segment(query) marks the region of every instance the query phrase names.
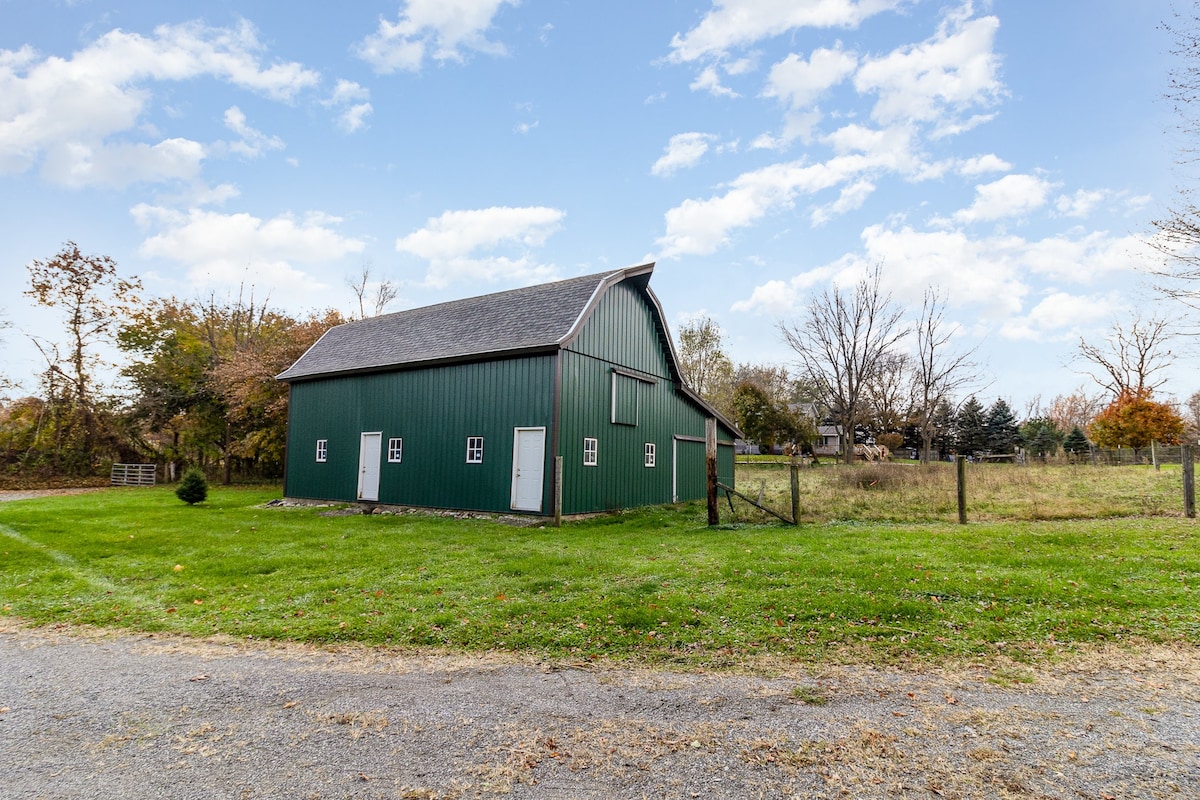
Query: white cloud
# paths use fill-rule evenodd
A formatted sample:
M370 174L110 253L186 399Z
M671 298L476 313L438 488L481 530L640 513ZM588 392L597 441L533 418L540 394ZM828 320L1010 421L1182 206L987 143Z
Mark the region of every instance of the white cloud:
M681 169L689 168L697 164L709 148L710 143L716 139L715 135L696 132L687 132L672 136L667 146L666 151L653 165L650 174L658 176L669 176Z
M854 79L855 87L863 94L874 93L879 96L871 113L872 119L884 126L904 121L935 124L935 137L964 130L989 119L982 115L961 120L959 115L973 108L992 106L1005 92L998 76L999 59L992 50L999 21L994 15L970 20L974 8L969 2L945 17L934 36L922 43L901 47L882 57L866 59Z
M853 28L870 16L901 5L904 0L715 0L713 9L707 13L697 26L685 34L677 34L672 38L670 59L678 64L708 57L720 56L732 48L751 45L760 40L803 27L828 28L834 27Z
M368 89L355 82L343 79L339 79L330 98L321 102L325 107L338 110L336 121L339 128L347 133L354 133L366 125L366 117L373 112L373 105L369 102L370 94Z
M1066 233L1035 240L1005 234L975 238L962 231L918 231L909 226L874 225L862 230L862 248L788 280L771 280L755 288L749 297L732 305L735 311L784 315L804 303L807 291L828 281L847 285L876 264L882 264L885 287L902 304L919 305L925 287L938 286L956 309L969 311L985 330L996 330L1008 338L1054 338L1075 327L1113 314L1111 293L1071 293L1071 286L1092 286L1106 277L1137 274L1146 264L1150 248L1134 236L1116 237L1104 232ZM1032 308L1025 307L1029 297L1042 297ZM1058 288L1041 290L1049 281Z
M1017 340L1077 342L1083 330L1101 323L1115 316L1128 314L1128 299L1117 293L1076 295L1051 289L1027 314L1004 321L1000 327L1000 335L1006 339Z
M465 50L497 55L506 54L504 45L489 41L483 34L492 26L494 18L503 5L516 5L518 0L408 0L398 20L394 23L382 18L377 31L358 43L355 53L381 73L391 73L397 70L419 71L427 58L440 62L465 60Z
M1079 189L1072 195L1060 195L1055 202L1055 208L1062 215L1071 217L1086 218L1103 202L1111 196L1111 192L1104 190L1089 190Z
M955 212L952 218L955 222L967 224L1022 216L1045 205L1055 185L1034 175L1022 174L1010 174L992 183L976 185L976 198L970 207Z
M790 54L782 61L775 64L771 69L763 96L779 98L790 110L801 110L813 105L825 92L843 81L854 72L858 64L857 54L841 50L840 44L834 49L819 48L813 51L807 61L796 54Z
M265 220L246 213L226 214L194 208L186 212L141 203L130 211L140 228L156 231L142 242L138 252L145 258L170 260L186 266L190 289L200 291L207 289L226 290L229 286L245 283L278 299L307 302L330 288L313 273L302 270L296 265L307 265L322 269L347 255L362 252L365 245L361 240L344 236L336 230L339 219L317 211L299 219L287 214Z
M397 240L396 249L427 260L429 264L425 282L428 286L441 288L451 283L471 281L531 283L552 278L555 272L553 267L536 263L527 251L543 246L548 238L558 230L565 215L563 211L546 207L493 207L484 209L449 211L428 220L426 226ZM521 251L515 256L494 252L505 248Z
M57 143L46 150L42 165L42 175L53 183L72 188L91 186L120 188L134 183L192 179L199 174L207 150L199 143L181 138L165 139L154 145L135 143L103 144L78 142Z
M692 91L706 91L715 96L722 96L732 98L736 98L740 96L737 92L723 85L715 66L710 66L705 68L689 86Z
M957 171L964 176L970 177L997 172L1006 172L1012 169L1012 165L994 154L987 154L963 160L957 164Z
M266 135L247 124L245 115L236 105L226 110L224 117L226 127L241 137L241 141L229 145L230 151L248 158L256 158L262 155L265 151L284 148L285 144L279 137Z
M38 56L31 48L0 52L0 173L20 173L41 162L47 179L71 185L123 185L136 181L174 180L196 174L203 146L177 137L154 143L112 141L113 137L134 131L152 95L148 85L157 82L182 81L207 76L284 102L316 84L320 75L295 62L263 64L255 29L246 21L233 28L211 28L197 22L157 27L150 37L115 29L67 58ZM117 167L131 170L126 178L114 172Z
M923 165L911 152L911 131L901 128L874 130L852 125L840 129L827 139L838 154L826 162L810 164L803 160L775 164L738 176L724 193L705 200L688 199L665 213L666 233L657 241L664 259L688 254L709 254L728 243L733 230L751 225L770 213L791 207L799 196L815 194L861 178L867 173L886 171L919 174ZM869 182L860 182L826 211L847 210L868 195Z
M874 183L868 180L860 180L843 188L837 200L830 204L815 209L811 216L813 226L818 227L825 224L836 216L861 208L869 196L875 191L876 187Z

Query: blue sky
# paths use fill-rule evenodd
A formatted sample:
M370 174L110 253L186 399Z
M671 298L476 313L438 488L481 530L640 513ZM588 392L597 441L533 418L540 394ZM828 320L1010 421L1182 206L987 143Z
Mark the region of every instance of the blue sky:
M877 263L897 303L917 309L928 285L947 297L960 348L978 347L985 401L1001 395L1017 406L1071 391L1088 380L1067 363L1079 337L1102 338L1114 319L1159 313L1146 282L1148 224L1165 213L1179 181L1171 107L1162 98L1170 68L1169 3L1108 0L929 2L921 0L744 0L581 3L495 0L330 3L0 0L0 264L8 329L0 369L30 386L39 361L28 334L61 339L57 317L20 296L27 262L51 257L66 239L113 258L153 295L230 297L243 284L287 311L353 306L348 281L368 263L374 275L400 284L393 310L655 260L654 288L674 325L703 312L720 322L734 361L788 363L777 322L799 315L808 291L849 284ZM1194 357L1185 355L1166 390L1182 399L1199 388Z

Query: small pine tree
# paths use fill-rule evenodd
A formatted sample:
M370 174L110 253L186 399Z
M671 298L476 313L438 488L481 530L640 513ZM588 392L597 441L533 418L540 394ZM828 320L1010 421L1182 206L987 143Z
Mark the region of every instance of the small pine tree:
M1087 438L1081 429L1076 425L1063 441L1063 449L1072 455L1077 455L1089 452L1089 446Z
M204 501L207 496L208 487L205 475L200 469L194 467L187 470L182 477L180 485L176 488L175 493L178 498L189 505Z

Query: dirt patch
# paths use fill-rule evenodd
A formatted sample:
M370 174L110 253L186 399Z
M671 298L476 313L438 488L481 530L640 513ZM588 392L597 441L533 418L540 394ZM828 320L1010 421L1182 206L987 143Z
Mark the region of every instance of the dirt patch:
M775 661L747 665L738 674L668 671L601 664L546 664L527 657L422 653L355 646L328 648L227 639L200 640L73 629L31 629L0 620L0 751L6 752L6 797L111 796L135 798L241 796L466 798L710 797L917 798L1140 798L1200 796L1200 649L1157 647L1097 650L1045 669L1001 662L922 670L814 666Z
M54 488L19 490L0 489L0 502L30 499L42 497L92 493L100 491L105 487L74 487L70 488Z

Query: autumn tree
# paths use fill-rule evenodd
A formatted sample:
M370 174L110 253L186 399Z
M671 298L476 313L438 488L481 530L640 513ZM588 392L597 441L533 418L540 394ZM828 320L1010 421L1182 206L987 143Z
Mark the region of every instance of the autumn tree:
M1141 395L1125 391L1098 415L1089 427L1089 436L1097 445L1108 448L1127 447L1133 449L1135 459L1140 458L1140 451L1151 443L1178 444L1185 429L1184 421L1170 405L1152 400L1147 393Z
M732 362L725 352L724 334L720 327L712 318L702 315L682 325L679 329L678 340L679 367L688 386L707 402L723 414L733 417L732 398L734 383Z
M67 404L60 417L64 435L56 454L57 466L73 471L90 472L100 455L100 443L108 437L106 429L107 417L98 397L95 373L100 360L96 350L100 344L111 341L122 319L126 319L139 302L136 293L141 287L139 280L118 277L116 262L108 256L84 254L74 242L68 241L54 257L46 261L36 260L27 265L30 286L24 293L41 306L60 309L68 339L63 347L49 343L39 343L39 348L47 360L46 383L52 394L48 401Z
M804 315L798 320L780 322L780 330L785 341L795 352L805 374L812 382L843 432L843 458L846 463L853 463L855 429L863 413L866 387L879 368L886 354L892 351L903 332L900 326L902 312L893 305L890 294L883 291L881 285L881 269L877 266L849 292L836 287L813 294Z
M1043 415L1060 430L1069 431L1075 428L1085 429L1103 407L1102 395L1089 393L1082 386L1068 395L1056 395Z
M937 408L949 401L965 387L977 381L977 366L973 360L975 349L959 350L952 347L951 341L954 328L945 318L946 302L936 289L930 288L925 293L922 308L913 329L915 352L912 358L912 404L915 421L921 440L920 461L927 464L931 459L934 439L937 434Z

